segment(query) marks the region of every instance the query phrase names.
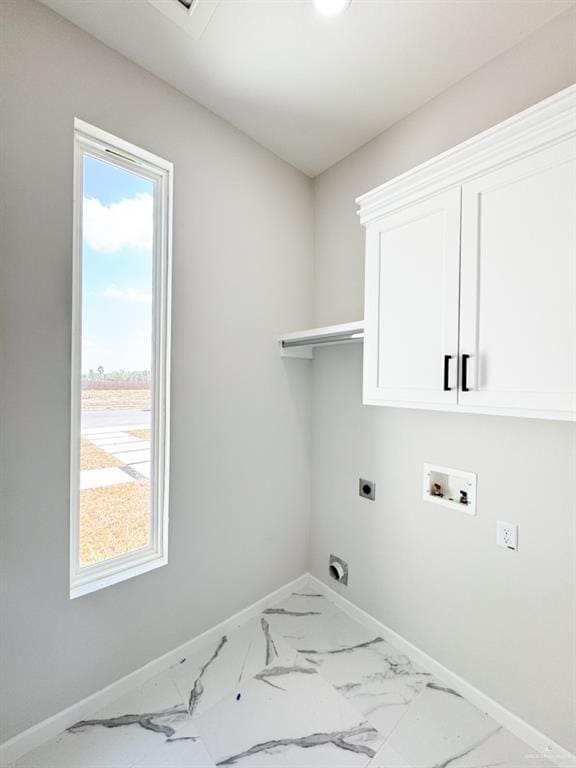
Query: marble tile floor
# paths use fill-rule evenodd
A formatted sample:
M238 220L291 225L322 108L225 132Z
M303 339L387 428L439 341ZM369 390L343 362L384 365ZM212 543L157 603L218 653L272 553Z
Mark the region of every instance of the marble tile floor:
M309 585L218 640L210 642L166 671L15 762L15 768L213 768L221 766L300 768L542 768L553 765L478 709L368 629L354 621Z

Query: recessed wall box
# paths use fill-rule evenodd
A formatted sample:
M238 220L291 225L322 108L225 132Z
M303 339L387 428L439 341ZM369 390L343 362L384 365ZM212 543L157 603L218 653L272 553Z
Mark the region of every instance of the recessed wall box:
M375 482L363 479L359 479L359 494L360 496L371 500L375 500Z
M348 564L340 558L331 554L329 561L329 574L331 578L345 585L348 585Z
M461 511L471 515L476 515L476 474L456 469L430 464L424 464L423 487L423 497L425 501L437 504Z

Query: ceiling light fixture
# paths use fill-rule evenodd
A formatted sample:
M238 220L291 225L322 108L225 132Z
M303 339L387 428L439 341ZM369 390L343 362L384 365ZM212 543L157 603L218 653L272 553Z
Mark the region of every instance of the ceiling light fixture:
M350 4L351 0L313 0L314 7L317 12L325 16L335 16L344 12Z

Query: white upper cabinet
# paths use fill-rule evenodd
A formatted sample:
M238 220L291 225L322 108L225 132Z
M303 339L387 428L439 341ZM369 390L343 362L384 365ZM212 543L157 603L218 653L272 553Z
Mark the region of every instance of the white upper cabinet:
M574 420L576 416L576 87L572 87L360 198L360 215L366 230L364 402L368 404Z
M463 405L564 412L574 410L575 369L576 259L576 144L569 139L511 163L464 185L462 192L461 303L460 349L467 371L466 382L462 381L459 402Z
M366 321L372 331L366 341L365 397L372 399L420 403L457 403L456 383L458 344L458 310L460 231L460 188L441 193L376 222L369 228L366 270Z

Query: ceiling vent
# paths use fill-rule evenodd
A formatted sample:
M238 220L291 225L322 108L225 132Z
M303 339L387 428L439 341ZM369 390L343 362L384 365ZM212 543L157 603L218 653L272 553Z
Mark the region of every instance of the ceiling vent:
M195 40L199 40L205 31L218 5L221 0L147 0L155 9L176 24Z

